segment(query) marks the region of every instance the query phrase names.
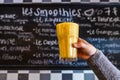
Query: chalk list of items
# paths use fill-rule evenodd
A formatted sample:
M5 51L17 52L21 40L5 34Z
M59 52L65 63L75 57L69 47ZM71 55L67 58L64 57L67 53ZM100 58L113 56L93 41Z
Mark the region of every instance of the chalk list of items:
M86 40L91 43L99 49L103 51L106 56L110 59L112 63L118 67L120 67L120 58L119 60L120 54L120 8L119 4L103 4L99 5L95 4L24 4L2 5L1 3L0 8L0 68L5 69L3 68L8 69L8 68L13 69L17 68L18 69L85 69L89 68L86 62L80 59L77 60L79 61L73 62L63 62L59 60L59 50L58 43L56 35L56 24L62 22L75 22L79 24L80 26L80 31L79 35Z

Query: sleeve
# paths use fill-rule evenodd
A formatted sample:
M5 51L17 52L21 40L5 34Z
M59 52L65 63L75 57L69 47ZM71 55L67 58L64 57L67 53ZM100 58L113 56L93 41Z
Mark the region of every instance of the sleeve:
M98 78L100 80L120 80L120 72L107 58L102 52L103 51L97 50L95 54L88 59L87 62L90 67L94 72Z

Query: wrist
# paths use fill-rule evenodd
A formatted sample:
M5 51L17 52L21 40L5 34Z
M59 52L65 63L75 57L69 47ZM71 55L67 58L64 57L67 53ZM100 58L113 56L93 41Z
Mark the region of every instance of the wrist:
M91 50L89 56L89 58L88 59L94 55L96 54L97 50L96 48L95 48Z

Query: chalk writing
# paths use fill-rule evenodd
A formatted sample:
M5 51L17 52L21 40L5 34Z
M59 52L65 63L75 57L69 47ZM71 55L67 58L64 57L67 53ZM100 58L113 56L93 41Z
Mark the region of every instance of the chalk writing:
M55 69L59 68L76 69L83 67L88 67L86 62L79 59L77 61L73 62L69 62L61 61L59 58L59 47L56 32L56 24L63 22L74 22L78 24L80 28L79 35L82 39L83 38L92 44L97 48L103 51L103 52L116 66L120 67L119 57L120 55L120 6L112 4L112 5L106 4L108 5L86 4L55 4L43 4L37 5L33 4L24 4L22 5L1 5L0 11L0 63L2 66L9 67L13 66L22 67L28 67L26 68L33 67L37 67L39 70L41 66L42 67L46 68L48 66Z
M63 8L53 9L48 9L50 10L46 9L36 8L37 9L29 8L24 8L23 6L22 11L22 15L25 16L42 16L46 17L51 16L59 16L57 15L61 16L65 16L69 17L72 16L81 17L81 9L73 9L69 8L67 9Z
M15 39L14 38L12 39L0 39L0 44L3 45L15 45Z
M12 26L8 25L10 26L5 25L4 26L0 26L0 30L5 30L9 31L7 30L12 31L23 31L23 26L16 26L10 25Z
M114 30L106 30L94 29L89 29L91 30L87 30L87 33L90 35L96 35L94 34L98 35L102 35L115 36L120 35L120 32L118 30L112 31Z
M16 51L20 51L21 53L24 52L28 51L29 52L30 51L30 47L32 46L28 45L26 46L10 46L8 49L8 51L14 51L12 52Z
M57 40L46 40L46 39L42 41L43 40L40 40L36 39L35 44L41 46L41 45L45 45L49 46L58 45L58 44Z
M16 18L16 14L1 14L0 16L0 20L5 19L5 18L8 19L15 19Z
M22 55L13 55L7 54L3 54L2 57L3 60L15 60L22 61L23 59Z

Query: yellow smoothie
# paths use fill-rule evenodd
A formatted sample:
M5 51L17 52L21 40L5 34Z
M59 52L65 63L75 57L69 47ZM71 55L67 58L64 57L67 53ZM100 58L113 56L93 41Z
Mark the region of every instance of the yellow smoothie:
M56 30L58 41L59 49L59 53L60 55L59 56L61 60L68 61L73 61L77 60L77 49L72 47L72 43L73 43L77 42L79 35L79 25L75 23L71 22L62 22L64 23L60 23L56 25Z

